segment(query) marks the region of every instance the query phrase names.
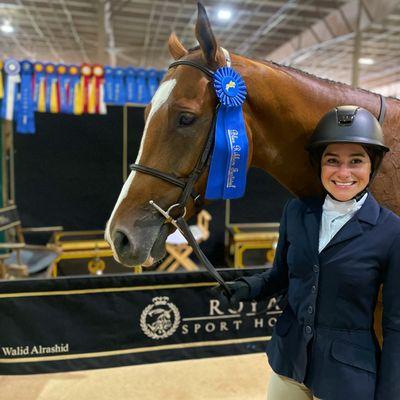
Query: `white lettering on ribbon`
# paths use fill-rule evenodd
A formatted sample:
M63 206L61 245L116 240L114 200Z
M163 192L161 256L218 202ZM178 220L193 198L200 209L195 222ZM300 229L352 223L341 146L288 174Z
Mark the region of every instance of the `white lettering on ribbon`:
M241 147L235 143L238 138L238 131L233 129L228 129L227 132L229 140L231 151L231 155L229 163L228 174L226 185L227 188L236 188L235 182L236 174L240 171L236 164L240 164L241 154Z

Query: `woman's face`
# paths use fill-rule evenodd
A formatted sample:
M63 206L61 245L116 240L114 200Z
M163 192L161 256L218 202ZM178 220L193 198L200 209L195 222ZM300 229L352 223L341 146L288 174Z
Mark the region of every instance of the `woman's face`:
M328 145L323 154L321 160L321 179L324 187L334 198L340 201L347 201L351 199L368 185L371 171L371 160L362 145L350 143L333 143Z

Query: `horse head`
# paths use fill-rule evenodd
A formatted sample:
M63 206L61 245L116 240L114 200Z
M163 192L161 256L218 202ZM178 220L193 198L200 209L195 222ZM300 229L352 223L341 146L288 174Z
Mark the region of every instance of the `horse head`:
M106 238L113 250L114 256L121 263L130 267L138 265L150 266L165 255L165 240L173 229L172 224L165 224L165 218L148 203L152 200L165 210L177 203L182 193L182 188L165 179L140 171L140 165L171 177L184 180L193 172L202 154L212 127L217 102L212 81L201 69L188 67L187 65L178 65L169 69L150 103L145 110L145 125L139 152L135 164L137 168L131 172L125 183L106 227ZM188 51L173 33L170 37L168 43L170 53L175 60L185 60L210 70L214 70L225 64L225 54L218 46L204 7L199 3L195 34L200 46ZM195 183L194 190L202 195L205 191L208 170L204 168ZM195 213L194 199L189 196L186 206L186 216L189 217Z

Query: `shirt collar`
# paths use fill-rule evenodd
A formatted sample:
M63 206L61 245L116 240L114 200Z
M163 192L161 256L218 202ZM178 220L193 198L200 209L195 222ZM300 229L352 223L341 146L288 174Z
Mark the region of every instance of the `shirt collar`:
M334 214L343 215L359 210L364 203L369 193L365 193L365 194L358 202L354 199L344 202L338 201L334 199L328 194L326 195L325 200L322 207L323 212L336 213Z

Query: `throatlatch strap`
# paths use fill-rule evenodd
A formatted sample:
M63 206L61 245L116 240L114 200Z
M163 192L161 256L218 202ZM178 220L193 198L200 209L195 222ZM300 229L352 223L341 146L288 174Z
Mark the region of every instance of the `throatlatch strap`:
M384 98L380 93L380 111L379 115L378 120L381 126L382 126L384 121L386 109L386 103Z

